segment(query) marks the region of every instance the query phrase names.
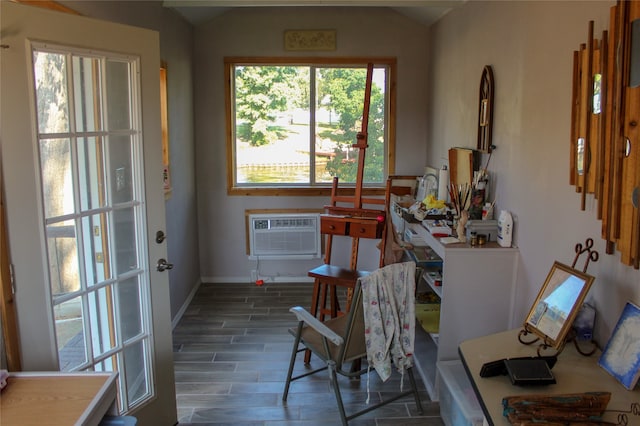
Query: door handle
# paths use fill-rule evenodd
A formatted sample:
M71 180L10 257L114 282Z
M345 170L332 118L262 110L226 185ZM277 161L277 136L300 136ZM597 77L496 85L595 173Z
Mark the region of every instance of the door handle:
M165 258L162 258L158 260L157 265L157 271L162 272L172 269L174 265L172 263L168 263Z

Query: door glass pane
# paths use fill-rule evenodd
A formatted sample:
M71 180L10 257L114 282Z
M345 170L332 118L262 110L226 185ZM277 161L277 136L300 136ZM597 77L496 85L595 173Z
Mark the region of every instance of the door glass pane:
M57 341L59 356L60 371L71 371L87 362L87 353L85 345L85 337L83 321L82 303L80 296L54 306L54 311Z
M71 147L69 139L44 139L39 142L40 151L41 171L42 187L45 213L45 217L48 218L71 214L74 212L73 182L72 178L71 156Z
M139 179L143 176L139 114L132 111L132 106L140 107L137 86L137 61L118 58L109 60L92 52L61 54L42 52L50 46L40 45L34 53L38 117L41 132L38 137L51 291L60 368L64 371L90 370L119 372L118 406L121 413L132 409L132 402L139 404L151 396L153 388L150 359L150 320L146 301L150 298L148 276L139 268L145 243L141 236L144 200L138 200ZM66 136L42 134L46 132L64 132ZM69 120L69 110L74 116Z
M89 317L91 326L92 340L92 347L94 356L98 356L103 353L113 348L116 344L116 340L114 318L112 314L113 308L112 290L111 285L92 292L88 296Z
M133 207L114 211L114 231L115 239L116 261L117 273L122 274L128 271L138 268L138 256L136 242L136 235L135 216Z
M116 356L112 356L107 358L106 357L103 361L95 363L93 370L98 372L117 371L118 371L117 364L117 360Z
M54 297L62 295L80 290L81 283L79 272L78 252L75 223L72 219L54 224L48 225L46 229L50 275L50 283L52 295Z
M141 301L139 284L137 276L121 282L118 287L118 292L120 307L120 318L122 338L125 342L129 339L138 335L142 332Z
M79 174L80 206L83 211L102 207L106 205L106 201L104 183L105 183L104 168L104 155L102 138L98 137L79 137L77 146Z
M144 341L139 341L132 345L125 347L124 354L125 361L126 381L127 398L131 406L148 394L149 390L147 379L148 375L146 374L148 366L146 362L145 346Z
M69 104L67 82L67 68L66 55L57 53L39 52L35 51L33 55L34 59L34 70L37 105L38 127L40 133L65 133L69 131Z
M134 196L133 190L132 161L132 145L131 138L127 136L110 136L109 153L111 173L111 187L113 203L115 204L128 202L132 200Z
M129 63L117 61L108 60L106 64L106 79L107 107L109 130L126 130L131 129L130 92L130 68Z
M109 246L107 222L107 218L105 214L98 214L82 218L83 232L85 239L84 252L87 286L91 286L102 282L107 279L111 278L111 273L109 263Z
M101 97L99 92L100 88L100 61L96 58L73 56L73 72L75 101L76 129L83 132L100 130L102 128L101 123L101 106L100 101Z

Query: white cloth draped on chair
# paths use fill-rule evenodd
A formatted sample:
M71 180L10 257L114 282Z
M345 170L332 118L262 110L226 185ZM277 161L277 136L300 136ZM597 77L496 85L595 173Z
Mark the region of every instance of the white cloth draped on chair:
M422 414L423 410L412 366L415 325L414 291L415 287L415 263L410 262L386 266L356 281L352 304L346 315L336 317L323 322L300 306L293 307L289 310L298 318L298 326L290 330L295 337L282 400L287 401L291 383L321 371L328 370L331 384L335 394L342 425L347 426L350 420L404 397L413 395L418 413ZM402 375L399 392L385 396L383 400L370 405L367 397L367 407L359 410L354 407L348 416L341 395L339 375L350 378L358 378L367 373L367 392L369 396L369 370L373 365L384 381L392 374L391 366L392 362ZM297 354L308 349L325 363L324 367L312 368L308 364L294 376ZM409 380L411 389L403 391L405 373ZM370 359L366 367L360 365L360 360L366 356ZM357 385L347 382L350 388L357 389ZM370 321L365 321L365 311Z
M413 366L413 358L415 331L415 270L416 266L414 262L405 262L385 266L360 279L363 297L363 307L365 326L365 339L369 366L374 368L384 382L390 377L392 363L403 374L406 369Z

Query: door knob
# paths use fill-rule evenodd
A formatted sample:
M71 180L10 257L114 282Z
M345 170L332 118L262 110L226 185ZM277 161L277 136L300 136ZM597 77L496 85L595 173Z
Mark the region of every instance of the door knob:
M157 265L157 271L162 272L172 269L174 265L172 263L168 263L164 258L162 258L158 260Z

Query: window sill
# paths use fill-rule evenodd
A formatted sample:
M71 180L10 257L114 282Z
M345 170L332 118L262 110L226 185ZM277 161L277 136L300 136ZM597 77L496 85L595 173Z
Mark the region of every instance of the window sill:
M331 195L331 187L232 187L227 190L228 196L327 196ZM372 196L384 196L385 192L385 187L382 186L378 187L365 187L362 191L363 195ZM341 195L353 195L355 192L355 187L341 187L339 191Z

